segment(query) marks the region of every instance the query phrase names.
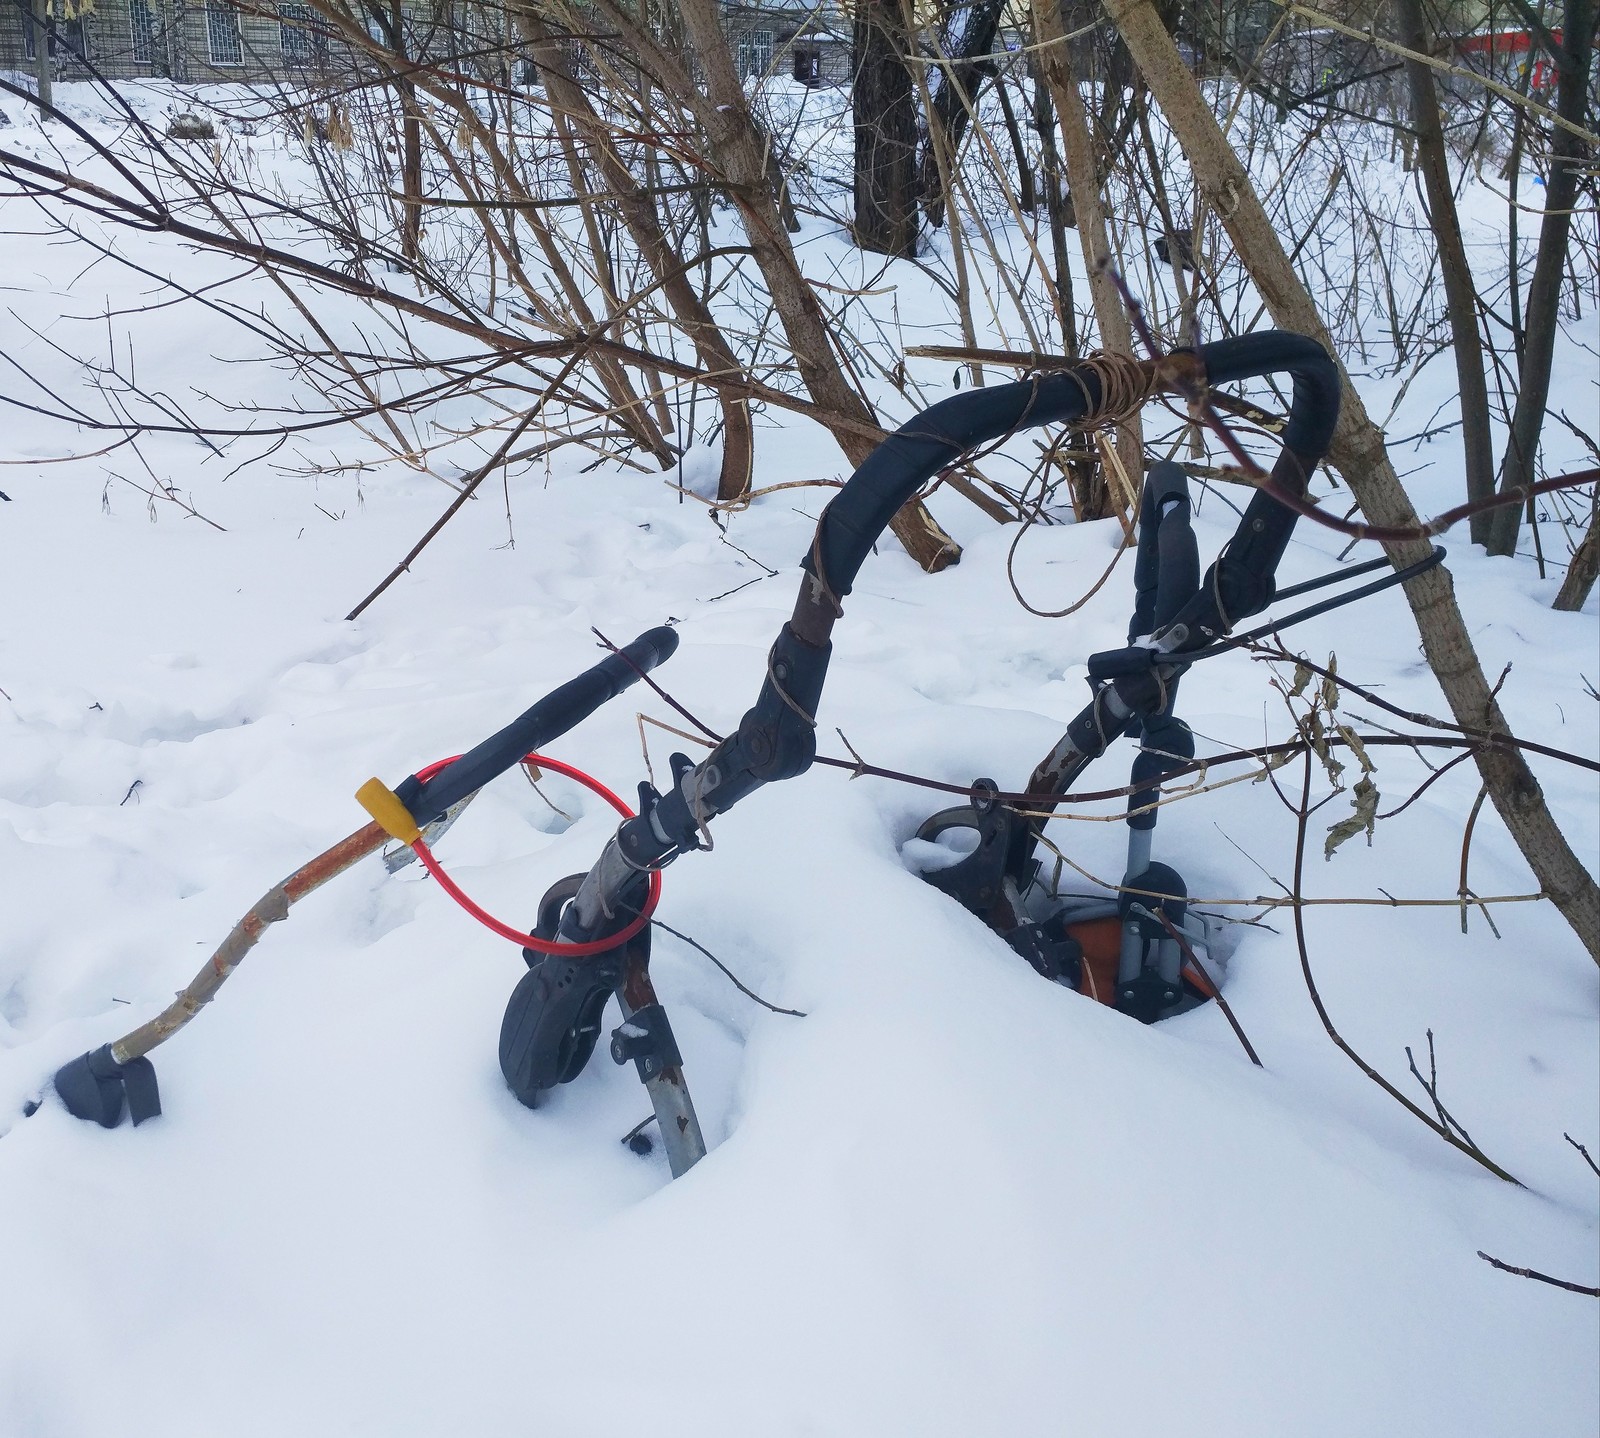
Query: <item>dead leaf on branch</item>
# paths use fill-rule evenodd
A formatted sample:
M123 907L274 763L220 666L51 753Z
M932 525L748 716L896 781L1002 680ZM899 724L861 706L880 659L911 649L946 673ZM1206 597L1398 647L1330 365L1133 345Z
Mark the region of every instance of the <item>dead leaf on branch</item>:
M1376 785L1364 774L1353 788L1354 807L1352 815L1330 827L1325 845L1325 859L1331 860L1336 849L1349 839L1364 831L1370 848L1381 795Z

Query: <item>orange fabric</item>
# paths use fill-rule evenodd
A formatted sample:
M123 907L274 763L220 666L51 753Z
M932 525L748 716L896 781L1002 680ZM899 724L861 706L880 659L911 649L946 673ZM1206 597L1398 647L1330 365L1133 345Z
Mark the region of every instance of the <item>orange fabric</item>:
M1110 917L1067 926L1067 932L1082 946L1083 958L1079 991L1108 1005L1114 1004L1121 949L1122 924L1119 918Z

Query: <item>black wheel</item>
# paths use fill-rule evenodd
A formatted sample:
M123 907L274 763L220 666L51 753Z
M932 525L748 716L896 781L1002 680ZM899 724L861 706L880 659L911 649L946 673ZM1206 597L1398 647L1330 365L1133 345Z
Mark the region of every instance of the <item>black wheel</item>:
M582 1072L595 1048L607 999L621 986L625 957L625 948L576 959L524 949L529 969L514 989L503 1019L499 1041L499 1063L509 1088L522 1104L537 1108L541 1095L561 1083L570 1082ZM584 875L573 875L556 882L541 900L534 936L550 940L556 936L562 911L576 893Z

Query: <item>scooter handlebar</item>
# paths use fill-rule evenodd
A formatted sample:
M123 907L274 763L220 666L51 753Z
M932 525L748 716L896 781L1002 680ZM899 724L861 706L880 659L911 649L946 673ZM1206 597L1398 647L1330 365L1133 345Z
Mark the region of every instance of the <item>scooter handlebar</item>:
M909 421L869 454L825 511L818 525L795 610L769 652L766 681L736 730L699 764L688 767L649 815L623 825L618 874L654 867L697 842L706 822L764 784L803 773L814 759L816 717L831 650L829 637L860 566L897 510L927 480L984 442L1050 422L1105 422L1107 403L1126 404L1128 386L1145 395L1274 373L1290 373L1295 393L1276 470L1293 471L1303 481L1330 441L1341 397L1338 367L1320 344L1299 335L1270 332L1230 339L1132 367L1112 384L1101 364L1087 363L945 399ZM1258 493L1229 548L1229 563L1217 586L1234 617L1258 611L1273 594L1272 574L1297 516L1268 495ZM1185 582L1168 596L1150 595L1172 608L1192 586L1196 562L1184 553ZM597 923L605 904L586 905L580 892L578 924ZM1210 628L1201 615L1195 621L1194 647L1208 641ZM1174 523L1171 551L1193 540ZM1105 383L1120 393L1108 398Z

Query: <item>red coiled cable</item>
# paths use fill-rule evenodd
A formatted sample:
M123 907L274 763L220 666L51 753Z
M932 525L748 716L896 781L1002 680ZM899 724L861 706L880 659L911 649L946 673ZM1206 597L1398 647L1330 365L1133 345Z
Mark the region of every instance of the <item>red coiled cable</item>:
M617 933L600 940L582 943L563 943L542 939L506 924L489 914L464 893L438 863L426 842L419 837L411 845L426 870L455 902L481 923L499 935L535 952L576 958L600 953L617 947L641 932L648 923L660 900L662 883L660 871L651 871L647 898L641 912ZM521 762L550 770L572 779L601 797L626 820L637 817L624 801L593 777L563 762L530 752ZM450 756L417 771L417 779L425 782L461 756Z

